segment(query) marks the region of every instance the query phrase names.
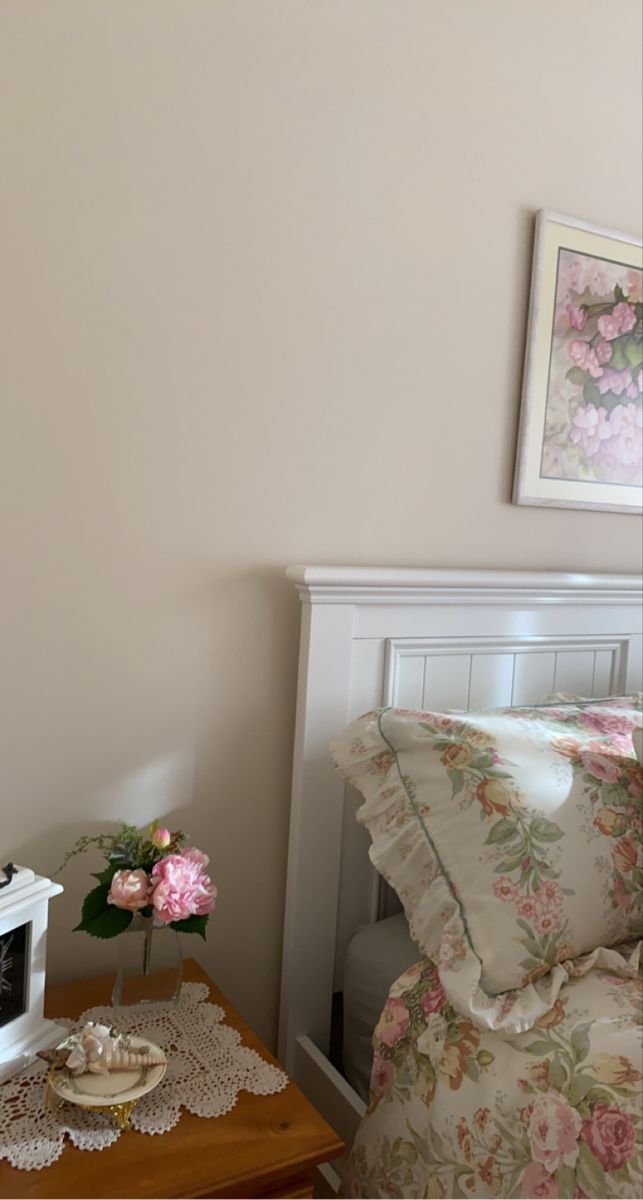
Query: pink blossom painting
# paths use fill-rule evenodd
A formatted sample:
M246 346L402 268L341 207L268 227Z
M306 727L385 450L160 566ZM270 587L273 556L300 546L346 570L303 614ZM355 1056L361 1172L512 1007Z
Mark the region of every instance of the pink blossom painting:
M643 408L642 271L561 248L558 257L556 300L552 333L550 370L541 469L543 477L601 482L641 484L643 457Z
M516 502L640 511L643 482L643 275L640 244L624 235L596 229L554 214L540 213L537 232L515 498Z

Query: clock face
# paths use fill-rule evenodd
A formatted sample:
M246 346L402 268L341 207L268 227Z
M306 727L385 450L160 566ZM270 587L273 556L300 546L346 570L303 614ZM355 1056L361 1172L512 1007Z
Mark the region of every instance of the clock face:
M26 1011L28 1002L29 923L0 934L0 1028Z

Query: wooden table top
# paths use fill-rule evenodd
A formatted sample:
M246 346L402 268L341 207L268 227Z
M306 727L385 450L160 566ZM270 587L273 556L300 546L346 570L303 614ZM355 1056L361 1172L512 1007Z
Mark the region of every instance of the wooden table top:
M115 1144L103 1151L83 1152L67 1143L60 1159L49 1168L33 1171L16 1170L0 1159L0 1197L46 1197L157 1198L256 1195L251 1183L260 1180L264 1195L273 1185L278 1196L280 1183L343 1153L343 1144L292 1081L282 1092L268 1097L241 1092L235 1109L223 1116L205 1120L183 1111L177 1125L166 1134L150 1136L133 1131L123 1133ZM46 1015L50 1017L77 1016L90 1006L109 1003L113 976L104 976L47 988ZM276 1061L195 961L188 959L184 965L184 979L207 983L211 999L225 1010L225 1021L239 1031L243 1042L272 1064Z

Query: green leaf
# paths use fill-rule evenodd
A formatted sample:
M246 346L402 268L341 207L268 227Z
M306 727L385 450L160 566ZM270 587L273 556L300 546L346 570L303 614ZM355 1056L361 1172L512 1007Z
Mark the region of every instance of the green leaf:
M561 873L548 866L538 863L538 870L540 875L552 879L557 879Z
M614 1097L607 1088L596 1084L586 1095L586 1099L590 1102L592 1106L599 1104L611 1105L614 1101Z
M570 1046L573 1054L577 1062L583 1060L589 1052L590 1041L587 1031L588 1026L581 1026L573 1032L570 1041Z
M576 365L575 365L566 372L566 378L571 382L575 384L583 385L587 377L586 373L583 369Z
M556 1175L556 1181L558 1196L563 1200L574 1196L576 1189L576 1173L573 1167L563 1165L558 1171Z
M518 831L514 822L506 818L504 818L495 823L492 827L485 841L485 845L494 844L502 844L508 842L514 838L520 836Z
M543 1039L539 1039L522 1048L529 1054L534 1054L542 1057L550 1054L552 1050L552 1044L548 1041Z
M81 913L81 920L84 922L91 921L101 914L108 906L107 897L109 890L109 886L103 882L88 893L83 901Z
M614 288L614 296L617 303L625 299L624 293L620 285L616 284Z
M591 1076L580 1073L575 1074L571 1082L569 1096L570 1103L575 1107L584 1100L595 1085L595 1081Z
M607 1196L609 1191L602 1166L591 1152L588 1146L584 1141L580 1141L578 1158L576 1166L577 1184L590 1196Z
M509 859L507 859L494 868L494 873L510 873L521 866L524 856L522 850L519 856Z
M617 396L611 391L607 391L600 397L600 403L607 412L611 412L616 407L622 403L621 397Z
M94 873L92 873L93 877L97 879L102 884L110 885L117 868L116 864L110 862L103 871Z
M198 933L205 941L206 935L206 928L208 919L208 915L194 915L190 917L182 920L170 922L169 924L172 929L182 933Z
M599 406L601 402L601 396L599 391L595 384L589 379L587 379L583 388L583 398L586 404L592 404Z
M457 796L464 786L464 774L462 770L455 768L451 768L446 771L452 785L452 792L453 796Z
M633 372L636 372L643 361L643 344L637 340L635 336L629 336L625 344L624 351L625 357Z
M610 368L621 370L625 368L628 364L625 352L624 339L625 338L621 337L613 340L610 344L612 348L612 354L608 364Z
M555 1057L550 1064L549 1079L552 1087L558 1091L561 1091L565 1084L567 1079L567 1074L560 1058Z
M466 1075L475 1083L479 1081L480 1073L478 1066L474 1058L471 1057L466 1060L465 1069Z
M559 840L562 836L563 831L560 827L544 818L536 818L531 822L530 831L532 839L539 841L552 842Z
M74 931L83 931L94 937L105 939L111 938L123 932L130 925L132 918L132 913L108 904L107 899L109 888L108 884L100 884L89 892L83 903L80 922Z

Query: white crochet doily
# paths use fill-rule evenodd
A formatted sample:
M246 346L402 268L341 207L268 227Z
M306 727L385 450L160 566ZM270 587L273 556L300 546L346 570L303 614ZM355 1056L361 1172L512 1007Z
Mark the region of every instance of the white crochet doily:
M242 1045L239 1032L223 1023L224 1009L207 1001L208 989L204 983L185 983L175 1007L115 1009L106 1006L87 1009L78 1022L58 1021L74 1029L91 1020L118 1027L119 1031L149 1037L166 1051L169 1066L161 1084L142 1098L131 1116L132 1127L145 1134L161 1134L171 1129L179 1120L181 1107L202 1118L218 1117L232 1110L242 1090L261 1095L277 1094L289 1081L281 1070L265 1061L254 1051ZM66 1135L79 1150L103 1150L119 1138L120 1132L109 1114L89 1112L69 1104L57 1111L45 1106L46 1063L38 1059L21 1073L0 1085L0 1158L6 1158L14 1168L26 1170L42 1169L54 1163L62 1153Z

